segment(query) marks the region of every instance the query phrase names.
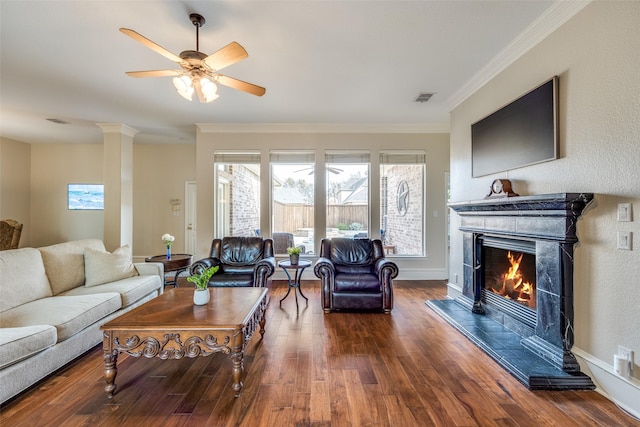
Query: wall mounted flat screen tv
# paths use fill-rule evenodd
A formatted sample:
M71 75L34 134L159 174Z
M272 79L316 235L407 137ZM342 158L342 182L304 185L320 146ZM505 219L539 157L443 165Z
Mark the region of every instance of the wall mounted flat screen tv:
M513 169L558 158L558 76L553 78L481 120L471 125L472 153L472 176L477 177Z

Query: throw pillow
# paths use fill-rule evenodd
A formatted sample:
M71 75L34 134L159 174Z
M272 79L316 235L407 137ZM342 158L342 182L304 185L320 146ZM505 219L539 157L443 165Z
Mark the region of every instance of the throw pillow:
M113 252L114 253L103 252L87 248L84 255L85 273L85 287L90 287L119 280L137 275L137 271L132 262L132 257L131 250L128 245L124 245Z

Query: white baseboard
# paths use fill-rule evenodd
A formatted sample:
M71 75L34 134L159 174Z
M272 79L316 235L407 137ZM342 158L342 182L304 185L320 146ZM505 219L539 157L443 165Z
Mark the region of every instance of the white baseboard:
M448 297L454 299L462 295L462 289L459 285L448 282L447 284L448 292Z
M614 403L623 410L640 421L640 381L635 378L628 379L618 376L614 371L613 366L600 360L578 348L573 347L571 351L577 358L584 373L590 376L596 385L596 391Z
M399 275L393 280L446 280L448 277L448 271L444 269L433 269L415 268L399 267Z

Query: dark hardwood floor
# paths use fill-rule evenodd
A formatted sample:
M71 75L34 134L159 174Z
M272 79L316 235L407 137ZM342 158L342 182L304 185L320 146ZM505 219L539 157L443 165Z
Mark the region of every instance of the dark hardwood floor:
M245 357L245 376L243 394L235 399L231 387L231 362L227 355L167 361L119 356L117 390L113 399L107 399L104 389L102 351L98 346L75 362L1 408L0 426L284 426L640 426L611 402L594 391L531 392L424 304L424 300L445 298L446 290L443 282L421 281L396 281L395 286L395 307L391 315L362 313L322 313L319 301L319 281L303 281L303 291L310 301L307 306L302 298L298 314L292 295L279 306L279 301L286 291L285 282L275 282L270 292L271 300L267 310L266 332L263 339L257 333L250 342Z

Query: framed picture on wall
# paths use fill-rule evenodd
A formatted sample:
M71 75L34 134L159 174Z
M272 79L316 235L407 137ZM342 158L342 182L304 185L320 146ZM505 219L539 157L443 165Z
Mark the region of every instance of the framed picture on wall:
M100 184L68 184L68 210L104 210L104 185Z

